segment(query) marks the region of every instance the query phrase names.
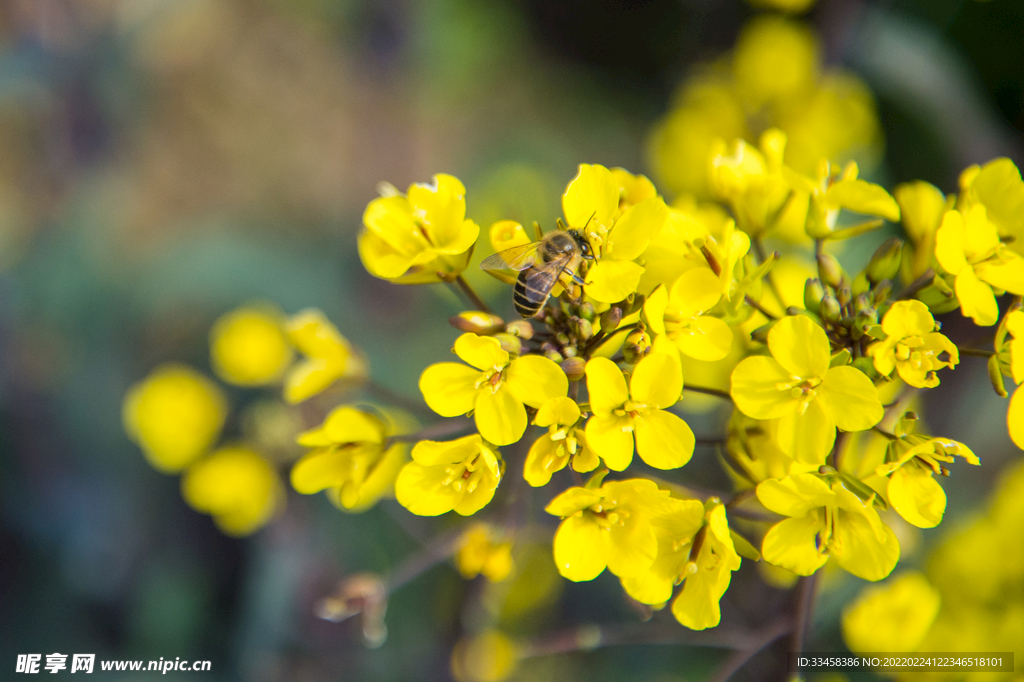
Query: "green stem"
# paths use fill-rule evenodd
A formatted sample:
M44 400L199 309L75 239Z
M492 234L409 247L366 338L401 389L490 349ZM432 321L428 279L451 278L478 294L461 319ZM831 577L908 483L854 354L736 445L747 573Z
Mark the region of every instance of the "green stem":
M765 309L758 303L752 299L749 295L746 295L744 301L749 305L754 308L763 315L771 322L779 318L769 312Z
M684 385L684 391L688 391L710 395L726 399L731 401L732 397L728 392L712 388L688 385Z
M935 274L934 269L930 268L905 288L894 300L907 300L911 299L922 289L926 287L933 281Z
M962 355L980 357L988 358L996 354L994 350L987 350L958 347L959 354Z

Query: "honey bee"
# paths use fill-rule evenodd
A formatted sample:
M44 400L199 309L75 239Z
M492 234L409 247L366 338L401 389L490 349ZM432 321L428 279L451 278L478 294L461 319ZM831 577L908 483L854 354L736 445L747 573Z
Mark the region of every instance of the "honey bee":
M506 249L487 258L481 264L481 268L488 270L511 269L520 271L514 288L513 301L517 311L525 318L533 317L541 310L548 299L552 290L564 274L574 283L580 285L585 284L577 272L584 259L590 260L594 258L590 244L579 229L559 229L543 236L539 241Z

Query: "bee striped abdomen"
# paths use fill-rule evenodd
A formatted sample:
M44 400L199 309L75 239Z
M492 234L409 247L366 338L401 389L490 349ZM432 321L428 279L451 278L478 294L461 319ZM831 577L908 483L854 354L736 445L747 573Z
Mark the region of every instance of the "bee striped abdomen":
M540 311L547 299L557 276L557 272L546 272L534 270L525 270L520 273L514 288L513 299L517 312L525 318L532 317Z

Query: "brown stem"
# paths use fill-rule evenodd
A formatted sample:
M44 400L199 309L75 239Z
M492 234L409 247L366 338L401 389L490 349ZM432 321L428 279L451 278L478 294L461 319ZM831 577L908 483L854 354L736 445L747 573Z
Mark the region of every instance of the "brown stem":
M959 354L969 356L982 357L987 358L995 355L995 351L991 350L976 349L970 348L964 348L958 347Z
M795 620L791 636L789 651L798 657L803 649L805 632L813 610L818 574L816 571L813 575L801 577L798 581L796 591Z
M394 435L389 439L389 443L400 442L416 442L422 440L430 440L455 435L474 428L474 421L465 417L454 417L431 425L411 434Z
M764 630L760 637L753 641L749 647L737 650L724 661L712 676L708 678L709 682L725 682L737 672L755 655L771 643L791 630L791 623L786 620L779 620Z
M754 308L768 319L768 320L773 321L779 318L772 314L762 307L759 303L755 301L747 294L744 299L747 304Z

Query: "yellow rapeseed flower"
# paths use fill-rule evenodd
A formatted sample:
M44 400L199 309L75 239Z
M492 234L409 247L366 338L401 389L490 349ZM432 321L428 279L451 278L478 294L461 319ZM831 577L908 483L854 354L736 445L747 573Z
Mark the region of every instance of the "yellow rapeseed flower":
M866 587L857 599L842 611L842 635L847 646L853 653L894 652L915 652L934 622L941 604L941 596L922 573L915 571L907 571L881 585Z
M453 510L464 516L472 515L481 509L491 500L501 478L504 466L497 451L479 436L476 434L448 442L420 441L412 449L412 460L402 468L395 483L396 500L412 513L423 516L437 516Z
M502 682L510 677L515 671L519 657L519 650L516 644L506 635L497 630L491 629L476 635L461 638L453 648L450 663L452 675L456 682Z
M888 377L895 369L903 381L912 386L920 388L936 386L940 383L935 371L944 367L954 368L959 361L959 350L947 337L936 331L938 327L927 307L918 300L896 301L882 319L882 330L888 337L873 344L866 351L873 358L875 370ZM947 353L947 360L940 359L943 353Z
M834 480L830 485L814 474L795 474L781 480L768 480L759 484L756 491L758 499L768 510L790 517L773 526L764 537L761 551L765 560L800 575L811 575L833 557L843 569L866 580L876 581L888 576L898 561L900 554L899 542L892 530L881 521L870 500L866 502L847 489L841 480Z
M544 510L563 519L555 535L553 547L555 562L562 576L576 582L595 579L606 567L620 578L648 571L655 559L659 545L651 521L670 497L668 491L659 490L654 482L644 479L631 479L606 483L596 488L572 487L555 498Z
M464 578L471 579L481 574L485 575L491 582L500 582L506 580L514 571L515 563L512 557L512 543L502 539L504 533L489 524L483 523L474 523L462 533L458 541L455 556L455 565Z
M672 612L679 622L688 628L699 630L717 626L720 621L720 599L730 584L732 572L739 569L741 561L734 547L724 507L717 499L710 501L706 507L698 501L671 499L662 503L663 511L652 518L652 525L659 544L655 561L647 572L621 578L622 584L631 597L643 603L660 604L671 599L675 585L681 582L682 588L672 605Z
M683 385L682 371L678 359L672 353L654 352L641 360L634 369L628 387L622 372L610 359L592 358L586 365L587 386L593 415L588 421L585 430L588 444L611 470L624 471L632 461L635 440L636 452L646 464L659 469L675 469L690 461L695 445L695 439L691 429L680 417L665 411L679 400Z
M644 309L651 330L656 334L663 334L673 341L680 352L695 359L705 361L715 361L723 359L731 349L733 341L733 331L723 320L705 313L715 306L722 296L719 278L707 267L698 267L683 273L669 289L660 286L647 298Z
M961 174L961 186L960 207L964 209L979 203L985 206L988 218L995 224L1001 238L1006 238L1007 247L1024 256L1024 191L1024 183L1020 171L1011 159L1002 156L983 165L969 167Z
M220 317L211 329L210 338L211 366L220 378L230 383L245 386L256 386L274 383L280 378L291 361L292 353L284 333L282 316L272 306L254 305L236 309Z
M122 415L124 427L128 435L142 450L147 459L154 468L166 473L178 472L209 450L217 438L223 425L227 410L226 400L217 385L196 370L184 365L166 364L157 368L148 376L129 390L124 399Z
M645 269L635 261L643 252L651 239L662 227L668 216L668 209L661 197L649 196L632 205L622 204L624 192L623 178L603 166L581 164L575 178L569 183L562 197L563 210L568 226L584 231L593 249L597 260L588 271L586 293L597 301L611 303L622 300L635 290ZM634 196L643 197L648 192L634 191Z
M293 404L301 402L323 391L337 381L345 379L361 380L366 378L368 371L367 363L360 352L345 338L320 310L308 309L299 312L288 321L286 329L289 342L307 357L289 370L285 379L284 396L286 401Z
M230 536L244 536L259 530L283 507L285 500L284 489L277 472L271 464L253 450L245 446L229 446L221 448L191 465L182 476L181 483L182 494L187 503L198 511L212 515L217 527Z
M903 265L907 281L911 281L921 276L930 266L934 257L936 234L942 222L943 215L951 206L942 191L925 181L917 180L896 186L893 194L900 207L903 227L914 246L912 258L904 258Z
M1007 344L1010 357L1009 361L1011 377L1018 386L1011 397L1007 415L1008 432L1012 440L1019 448L1024 449L1024 390L1019 389L1024 380L1024 311L1017 309L1009 312L1005 319L1005 327L1012 337Z
M580 472L588 472L596 469L600 462L592 450L587 446L583 428L579 424L581 413L575 401L567 397L556 397L541 405L534 420L535 425L548 428L548 433L538 438L534 443L527 456L524 467L524 478L531 486L538 487L546 485L554 472L561 470L571 461L574 470Z
M934 478L934 474L949 475L943 464L953 462L955 456L964 457L970 464L979 465L981 460L964 444L948 438L928 437L914 433L917 417L912 411L899 420L893 429L896 439L889 442L886 452L885 463L877 467L876 474L882 477L888 476L886 495L889 503L906 521L919 528L931 528L938 525L943 517L947 501L945 492Z
M999 313L994 291L1008 291L1019 295L1024 294L1024 259L1001 242L995 225L988 219L985 206L977 203L965 213L955 210L946 212L936 236L935 257L944 270L955 277L954 288L964 316L971 317L979 326L991 326L997 322Z
M804 316L790 316L778 321L768 334L768 347L772 357L756 356L745 358L733 371L731 394L738 409L747 415L761 420L778 419L776 434L780 448L799 462L822 464L832 447L837 427L846 431L858 431L870 428L880 421L884 412L875 387L867 376L851 366L830 367L830 344L823 329Z
M474 245L479 235L479 226L466 218L465 188L459 180L450 175L437 174L432 185L417 183L411 185L406 196L390 189L385 195L370 202L363 216L364 229L358 237L359 255L366 269L374 276L404 284L425 283L453 277L466 268Z
M297 439L298 444L312 449L292 467L291 478L292 485L300 494L314 494L326 489L328 497L336 506L347 511L363 511L370 508L381 498L392 493L397 473L407 459L409 443L388 441L398 430L385 416L378 416L358 407L345 405L334 409L319 427L300 434Z
M454 344L454 352L471 366L454 363L439 363L429 366L421 375L419 386L428 406L443 417L454 417L473 412L478 430L485 439L497 445L506 445L519 441L527 426L526 404L539 409L547 400L567 395L568 379L558 365L544 357L533 355L512 358L496 339L467 333L460 336Z

